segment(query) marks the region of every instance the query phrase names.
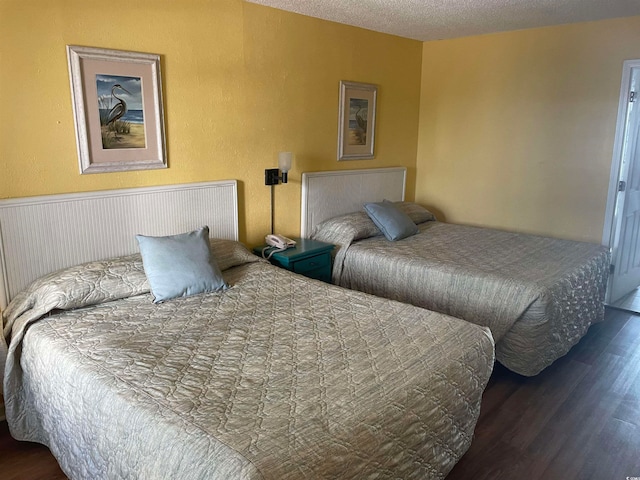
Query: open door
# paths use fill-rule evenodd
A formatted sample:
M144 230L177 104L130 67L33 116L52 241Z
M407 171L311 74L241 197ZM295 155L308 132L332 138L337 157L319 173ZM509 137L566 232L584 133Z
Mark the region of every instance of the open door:
M607 296L608 303L613 303L640 286L640 101L638 97L640 92L640 61L630 61L625 63L616 137L616 144L613 161L609 203L612 199L612 189L614 203L612 227L609 237L612 255L612 269ZM613 176L615 166L619 175Z

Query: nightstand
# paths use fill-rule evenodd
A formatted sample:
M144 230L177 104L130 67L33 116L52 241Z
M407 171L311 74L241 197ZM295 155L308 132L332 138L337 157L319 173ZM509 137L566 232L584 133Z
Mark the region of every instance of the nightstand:
M274 253L269 260L272 264L306 276L310 278L316 279L331 283L332 258L331 255L334 245L314 240L301 238L293 238L296 242L296 246L287 250ZM257 255L262 256L262 251L266 244L253 248L253 252ZM265 256L268 256L271 248L265 251Z

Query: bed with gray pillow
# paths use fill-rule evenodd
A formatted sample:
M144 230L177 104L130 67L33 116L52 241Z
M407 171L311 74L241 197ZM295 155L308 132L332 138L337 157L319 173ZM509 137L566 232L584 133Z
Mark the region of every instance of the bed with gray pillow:
M588 243L438 222L433 215L421 206L411 202L396 202L393 206L403 215L385 214L371 217L364 211L334 217L317 226L311 238L336 244L332 281L341 286L408 303L461 318L476 324L489 327L496 342L496 357L503 365L520 374L530 376L535 375L567 352L586 332L590 325L604 319L604 298L609 266L609 253L605 247ZM378 228L381 221L385 224L385 229ZM381 203L374 206L378 209L386 205Z
M211 260L223 281L202 287L202 294L177 290L168 298L159 298L147 280L148 258L135 255L88 263L46 275L14 298L3 314L5 339L9 341L4 385L7 419L14 438L47 444L67 475L75 479L236 479L365 478L443 479L470 445L482 395L493 367L494 345L489 329L424 309L319 282L277 268L251 254L235 241L212 241ZM181 262L194 260L189 254Z

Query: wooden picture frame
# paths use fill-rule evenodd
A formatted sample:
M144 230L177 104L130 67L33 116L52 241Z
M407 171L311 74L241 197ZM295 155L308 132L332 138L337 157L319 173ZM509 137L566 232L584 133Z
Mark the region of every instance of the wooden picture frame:
M339 125L338 136L338 160L365 159L374 159L374 142L377 94L377 85L344 81L340 81Z
M160 66L160 55L67 45L67 51L80 174L167 168Z

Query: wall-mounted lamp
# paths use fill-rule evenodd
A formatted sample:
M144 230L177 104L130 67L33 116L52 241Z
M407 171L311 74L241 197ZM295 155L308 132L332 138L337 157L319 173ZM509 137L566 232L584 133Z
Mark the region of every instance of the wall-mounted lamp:
M274 234L274 191L273 186L279 184L280 182L287 183L288 179L288 172L292 166L292 159L293 155L292 152L279 152L278 157L278 169L265 169L265 185L271 186L271 234Z
M283 183L287 183L288 179L288 172L291 168L292 164L292 152L280 152L278 157L278 161L279 169L265 169L265 185L277 185L280 181Z

